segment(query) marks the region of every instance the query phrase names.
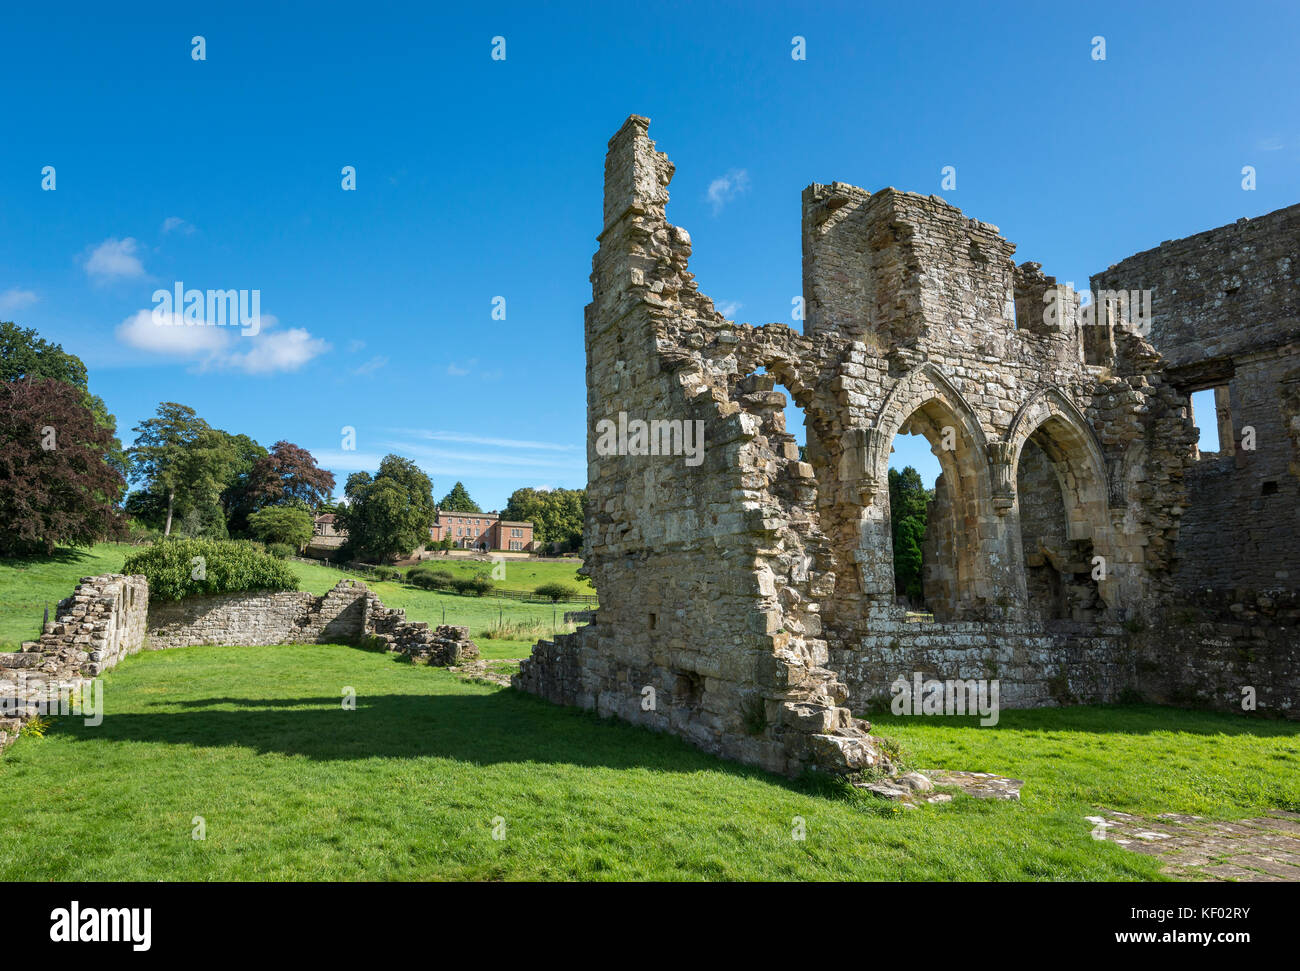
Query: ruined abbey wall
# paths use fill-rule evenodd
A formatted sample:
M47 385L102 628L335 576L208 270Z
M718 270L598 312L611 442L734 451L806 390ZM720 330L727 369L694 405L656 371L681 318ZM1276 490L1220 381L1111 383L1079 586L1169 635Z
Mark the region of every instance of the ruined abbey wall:
M1179 591L1300 590L1300 209L1298 205L1162 245L1126 259L1092 278L1093 291L1110 287L1119 279L1153 290L1151 341L1167 361L1166 377L1185 394L1213 388L1217 397L1214 413L1193 415L1197 426L1219 427L1220 451L1201 455L1187 468L1188 506L1182 520L1175 575Z
M1164 632L1186 560L1179 531L1195 504L1200 472L1188 394L1197 387L1157 349L1171 331L1157 302L1153 335L1143 303L1108 294L1088 308L1034 263L1013 263L1014 244L935 196L814 183L802 198L804 327L739 325L720 316L689 273L690 236L665 218L672 165L648 138L648 119L632 116L609 143L603 220L586 317L589 483L584 559L603 604L589 627L538 645L514 682L526 691L681 735L704 749L788 773L812 766L847 772L883 763L879 748L856 718L899 677L999 678L1008 705L1179 695ZM895 435L925 435L942 467L925 537L924 592L932 623L906 614L893 575L887 469ZM1245 622L1222 636L1200 667L1210 697L1232 697L1235 677L1291 672L1289 612L1250 604ZM1297 291L1283 251L1297 236L1287 217L1279 230L1291 242L1257 248L1283 306ZM1118 292L1163 286L1136 257L1093 282ZM665 429L699 425L705 438L703 453L688 462ZM785 394L804 411L808 436L804 454L784 424ZM1278 649L1234 665L1225 661L1242 635ZM1284 414L1260 425L1280 441L1300 444L1300 427ZM1237 357L1239 375L1256 366L1256 348ZM1255 384L1290 387L1273 372ZM1276 708L1287 709L1287 689L1275 693ZM1217 332L1197 322L1199 340Z

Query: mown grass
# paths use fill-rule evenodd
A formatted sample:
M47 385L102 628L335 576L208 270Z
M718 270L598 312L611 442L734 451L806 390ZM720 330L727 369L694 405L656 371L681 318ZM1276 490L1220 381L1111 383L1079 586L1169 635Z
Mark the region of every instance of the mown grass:
M463 682L444 670L398 663L390 656L339 646L193 647L136 655L105 677L106 718L97 729L69 717L56 719L47 739L20 739L0 761L0 879L674 879L1138 880L1158 878L1158 860L1092 839L1085 816L1098 806L1145 814L1175 811L1230 818L1299 804L1300 725L1157 708L1089 708L1006 712L995 729L963 719L877 719L877 730L901 741L916 765L994 771L1026 779L1021 804L958 799L948 805L905 811L827 780L793 782L707 756L673 737L590 716L512 691ZM345 686L356 689L356 711L340 706ZM206 840L191 839L196 815L206 822ZM792 839L797 816L805 822L806 839Z
M300 578L300 588L320 596L345 576L361 580L374 590L387 606L404 608L409 620L469 626L485 658L526 657L535 641L555 630L564 631L563 615L566 610L590 609L588 604L530 604L502 598L479 598L427 591L393 582L374 581L358 573L342 571L321 565L292 561L289 566ZM59 550L54 557L0 560L0 651L18 650L22 641L39 637L45 605L53 612L59 600L69 595L81 577L120 571L126 554L133 548L129 545L99 544L87 550ZM533 628L537 636L488 640L482 632L502 625L516 629ZM568 564L535 564L539 567L561 567L573 573Z
M421 563L434 569L445 570L453 576L472 576L479 573L491 573L495 567L499 578L492 579L496 588L507 591L522 592L531 592L541 585L551 583L561 583L573 587L576 593L589 596L597 593L588 578L575 573L582 563L577 558L567 562L540 562L528 560L503 559L500 564L448 556L437 556Z
M0 651L16 651L23 641L39 637L46 605L53 614L59 600L69 595L82 577L120 571L125 557L132 547L125 544L98 544L89 549L60 549L52 557L0 558Z
M386 606L404 609L409 620L429 623L468 626L472 637L485 658L511 658L527 656L538 638L549 636L551 632L570 630L562 623L565 611L590 609L590 605L580 603L532 604L503 598L464 596L457 594L424 590L397 582L375 580L355 572L340 571L332 567L295 561L290 564L300 577L302 589L321 595L345 577L359 579L377 594ZM485 638L483 632L498 627L512 628L533 627L538 632L531 638Z

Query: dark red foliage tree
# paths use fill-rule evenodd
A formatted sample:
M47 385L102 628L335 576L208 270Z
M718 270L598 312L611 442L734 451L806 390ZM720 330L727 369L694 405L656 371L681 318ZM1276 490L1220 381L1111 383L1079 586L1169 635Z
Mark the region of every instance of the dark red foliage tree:
M125 484L122 475L105 460L114 442L112 428L99 423L80 389L59 380L0 381L0 554L52 553L58 545L86 545L121 534L125 522L115 503Z
M249 475L248 495L256 506L299 503L313 509L331 498L336 479L329 471L320 469L309 451L287 441L278 441L272 446L270 453L258 459Z

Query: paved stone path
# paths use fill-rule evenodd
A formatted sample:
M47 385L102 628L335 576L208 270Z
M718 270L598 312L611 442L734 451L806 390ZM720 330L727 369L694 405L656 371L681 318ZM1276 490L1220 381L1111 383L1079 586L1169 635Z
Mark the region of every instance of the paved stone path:
M1098 815L1085 817L1093 826L1093 837L1108 839L1130 850L1162 858L1166 864L1162 872L1179 879L1201 881L1269 882L1300 881L1300 813L1273 810L1263 817L1229 822L1209 821L1200 817L1171 813L1162 814L1150 819L1110 810L1101 810Z

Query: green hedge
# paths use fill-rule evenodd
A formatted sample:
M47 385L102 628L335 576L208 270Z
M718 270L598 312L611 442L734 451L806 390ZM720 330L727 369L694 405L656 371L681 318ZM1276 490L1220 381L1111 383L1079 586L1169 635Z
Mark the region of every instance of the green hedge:
M408 571L406 579L412 584L425 590L445 590L451 588L454 578L450 571L435 569L425 566L417 566Z
M168 539L130 553L125 559L123 573L142 574L148 579L150 599L176 601L190 596L248 591L298 590L298 577L285 562L246 541L191 539Z

